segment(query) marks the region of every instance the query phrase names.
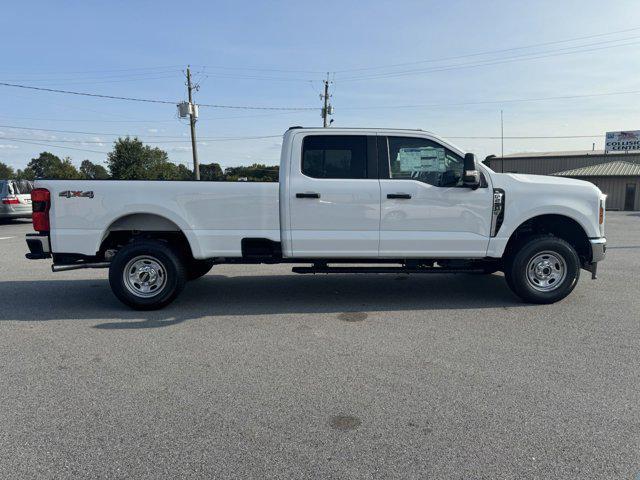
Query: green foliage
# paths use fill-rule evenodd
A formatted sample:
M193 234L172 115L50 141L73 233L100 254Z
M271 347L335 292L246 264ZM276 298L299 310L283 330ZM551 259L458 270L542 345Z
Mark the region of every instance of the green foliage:
M149 179L160 180L193 180L193 172L183 165L177 165L171 162L167 161L165 162L159 163L149 172Z
M105 167L99 164L95 164L86 158L81 164L79 171L83 178L93 180L101 180L108 179L109 175Z
M218 163L212 163L208 164L200 164L200 176L202 181L224 181L224 174L221 167Z
M0 179L10 179L15 178L15 173L12 167L9 166L1 162L0 163Z
M36 158L31 159L26 168L15 172L5 164L0 163L0 178L7 177L31 180L36 178L57 179L107 179L111 178L119 180L194 180L193 172L188 167L170 162L167 153L163 150L145 145L137 138L126 137L115 140L113 150L107 156L107 169L103 166L84 159L78 171L69 158L61 159L49 152L43 152ZM279 167L256 163L250 166L228 167L223 171L219 163L200 164L201 181L229 181L278 182Z
M69 158L62 159L48 152L43 152L36 158L31 159L26 168L21 171L19 170L17 176L22 179L27 179L32 180L36 178L55 179L78 179L82 177Z
M268 166L264 164L252 164L251 166L229 167L225 169L224 176L226 181L237 181L240 179L246 179L246 181L259 182L277 182L279 174L279 166Z
M107 162L112 178L122 180L138 180L177 179L178 171L177 166L169 161L167 153L159 148L154 148L145 145L137 138L124 137L115 141L113 151L108 154Z

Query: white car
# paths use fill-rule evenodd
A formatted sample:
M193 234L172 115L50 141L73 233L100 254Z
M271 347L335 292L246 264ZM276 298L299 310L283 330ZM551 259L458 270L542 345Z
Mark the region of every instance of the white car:
M278 183L39 180L33 193L35 234L28 235L29 258L53 258L53 271L107 267L113 293L124 303L139 310L161 308L175 299L187 281L206 274L216 263L291 263L296 273L414 273L491 272L502 270L511 289L526 302L551 303L566 297L576 285L582 268L590 271L595 279L597 263L605 257L606 241L604 235L605 196L591 183L565 178L511 174L499 174L437 136L418 130L309 128L293 127L284 134Z

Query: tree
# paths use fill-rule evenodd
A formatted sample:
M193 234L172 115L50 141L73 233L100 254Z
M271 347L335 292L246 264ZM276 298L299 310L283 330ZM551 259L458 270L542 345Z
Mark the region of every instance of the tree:
M178 177L179 175L179 180L194 180L194 176L193 171L192 171L187 167L181 164L180 163L177 167Z
M0 163L0 179L10 179L15 177L15 173L12 167L9 166L1 162Z
M58 179L76 179L80 178L80 174L69 158L62 159L48 152L43 152L36 158L32 158L25 169L18 172L20 178L33 180L35 178Z
M176 174L174 170L175 164L170 163L166 152L158 148L154 148L145 145L137 138L124 137L115 141L113 151L108 154L107 162L112 178L123 180L168 179Z
M213 163L209 164L200 164L200 172L201 180L206 181L220 181L224 180L224 174L221 167L218 163Z
M240 178L245 178L249 181L256 182L277 182L279 177L279 166L268 166L264 164L254 164L250 166L229 167L225 169L224 175L226 181L236 181Z
M81 175L86 179L95 180L99 180L108 179L109 175L106 169L102 165L96 164L87 159L82 161L79 171Z
M153 167L149 173L149 177L148 178L156 180L193 180L193 173L188 168L183 165L177 165L171 162L167 161L165 162L159 163Z

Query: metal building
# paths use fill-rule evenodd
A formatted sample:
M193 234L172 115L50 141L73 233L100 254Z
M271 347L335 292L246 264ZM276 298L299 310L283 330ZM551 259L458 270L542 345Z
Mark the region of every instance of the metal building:
M484 161L489 167L498 172L564 176L589 181L595 184L607 195L607 209L616 210L640 210L640 152L628 153L606 153L602 151L572 151L570 152L557 152L525 153L505 155L504 158L496 157L489 157Z

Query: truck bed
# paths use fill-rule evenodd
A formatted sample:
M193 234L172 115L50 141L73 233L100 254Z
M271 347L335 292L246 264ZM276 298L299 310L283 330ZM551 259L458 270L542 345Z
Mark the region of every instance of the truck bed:
M160 229L181 229L189 241L195 258L209 258L215 256L241 256L241 239L247 237L264 238L280 242L279 202L278 183L162 181L132 181L38 180L35 187L48 189L51 193L51 248L54 253L76 253L94 256L110 229L130 230L141 229L141 214L146 217L145 222L155 222Z

